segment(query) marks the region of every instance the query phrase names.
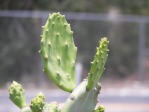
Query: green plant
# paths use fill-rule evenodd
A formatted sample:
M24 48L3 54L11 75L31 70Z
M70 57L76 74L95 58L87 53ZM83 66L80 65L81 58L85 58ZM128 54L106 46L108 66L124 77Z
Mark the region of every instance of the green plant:
M100 92L101 86L98 82L100 78L103 73L108 54L108 45L109 41L105 37L101 39L98 49L97 47L97 52L94 58L93 62L91 62L91 68L87 79L84 79L81 84L76 87L75 82L75 64L77 48L75 47L73 39L73 32L71 31L70 24L68 24L64 16L59 13L52 13L54 14L50 15L46 23L42 28L43 28L43 34L40 36L42 37L41 42L41 49L39 52L41 56L43 64L43 70L46 75L60 88L67 92L71 93L69 97L62 107L62 105L55 102L47 103L45 101L45 96L41 93L38 94L31 102L30 106L26 106L26 102L25 93L21 85L16 82L13 82L9 89L10 97L10 98L14 104L15 104L21 109L20 112L104 112L104 107L102 106L97 106L98 104L98 100L97 102L98 95Z

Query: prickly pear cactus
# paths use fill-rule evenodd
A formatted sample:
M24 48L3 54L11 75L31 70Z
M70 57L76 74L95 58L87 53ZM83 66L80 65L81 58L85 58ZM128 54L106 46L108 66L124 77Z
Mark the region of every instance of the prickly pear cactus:
M103 112L105 111L104 106L99 105L98 102L98 96L100 92L101 88L101 86L98 82L100 78L104 71L104 67L107 59L108 53L108 45L109 41L106 37L102 38L99 43L99 47L97 48L97 52L94 58L93 62L91 62L91 68L87 79L84 79L81 84L79 84L76 88L75 81L75 64L77 48L75 47L73 39L73 33L71 30L70 26L65 19L65 16L64 16L59 13L52 13L54 14L50 15L46 23L43 27L43 34L40 36L42 37L41 42L41 48L40 52L43 64L43 70L48 77L59 87L64 90L71 93L67 100L63 105L56 102L46 103L44 94L40 93L34 98L32 99L31 104L27 106L26 103L25 93L24 90L21 85L14 81L9 88L10 100L20 108L20 112Z
M76 83L75 78L75 64L77 48L75 47L73 39L73 33L71 30L70 26L65 19L65 16L60 14L61 13L55 13L51 15L50 15L45 25L45 26L41 27L43 28L43 34L40 36L42 37L41 42L41 50L39 51L41 55L43 64L43 70L48 77L58 86L62 89L66 91L70 92L74 89L76 85L74 84Z

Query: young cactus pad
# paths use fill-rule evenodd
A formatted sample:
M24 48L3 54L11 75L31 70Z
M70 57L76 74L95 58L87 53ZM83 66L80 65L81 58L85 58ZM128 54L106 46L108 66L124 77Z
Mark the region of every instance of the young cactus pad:
M45 104L45 98L44 93L43 95L40 91L40 93L38 93L36 97L32 99L30 107L32 111L33 112L42 112L43 108Z
M104 38L102 38L99 44L99 48L97 48L97 52L94 58L93 62L91 62L91 67L90 72L88 77L88 81L87 88L89 90L93 89L99 80L101 76L102 75L105 68L104 68L107 58L109 49L108 51L108 44L109 42L105 36Z
M49 17L45 25L45 26L41 27L43 28L43 34L40 36L42 37L41 42L41 50L39 51L41 55L43 64L43 70L52 81L58 86L62 89L66 91L70 92L74 89L76 85L75 76L75 64L77 48L75 47L73 37L73 32L71 31L70 24L68 24L66 20L64 15L62 15L59 13L54 13L51 15L49 15Z
M8 90L9 92L10 97L9 95L9 97L12 102L21 109L26 106L26 101L25 92L22 86L16 82L14 80L13 82L10 86Z

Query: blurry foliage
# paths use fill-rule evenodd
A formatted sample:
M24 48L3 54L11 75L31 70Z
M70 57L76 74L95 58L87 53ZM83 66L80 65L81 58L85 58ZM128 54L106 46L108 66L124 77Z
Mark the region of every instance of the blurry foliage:
M35 21L31 19L10 18L9 18L0 18L0 25L1 23L0 30L0 76L3 76L3 78L0 78L0 82L2 85L2 83L12 79L20 79L20 78L22 74L26 74L30 75L33 71L37 60L37 49L39 49L39 33L37 33L41 30L38 30L38 23Z
M124 14L130 14L149 15L149 0L0 0L0 9L20 10L42 10L59 11L67 11L84 12L96 12L103 13L108 12L110 7L117 7L123 15Z
M78 54L79 54L77 59L83 63L86 69L90 68L89 64L92 60L95 53L99 38L105 36L109 37L110 43L110 55L108 59L108 63L106 64L107 72L110 76L114 75L125 76L136 71L138 51L138 24L130 23L114 23L99 21L70 21L74 34L76 46L78 47ZM12 79L19 80L21 75L26 74L33 74L34 71L38 71L36 67L37 67L37 59L38 57L37 52L39 48L39 36L41 33L41 21L37 19L33 19L7 18L0 18L0 77L2 76L4 78L0 78L0 84L1 84ZM77 12L88 12L105 13L109 12L110 8L115 6L122 14L143 15L149 15L149 0L137 0L139 1L133 0L100 0L0 0L0 10L45 10L54 11ZM146 35L148 35L147 30L148 32L149 26L147 23L146 30ZM146 46L148 46L147 42L149 41L147 37Z

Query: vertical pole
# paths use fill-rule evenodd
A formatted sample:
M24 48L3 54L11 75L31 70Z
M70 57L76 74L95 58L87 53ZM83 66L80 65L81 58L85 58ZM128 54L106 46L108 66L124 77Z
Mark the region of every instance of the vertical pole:
M142 19L139 24L139 50L138 54L139 52L138 63L138 71L137 80L139 81L143 81L144 77L144 54L145 40L145 23L143 19Z

